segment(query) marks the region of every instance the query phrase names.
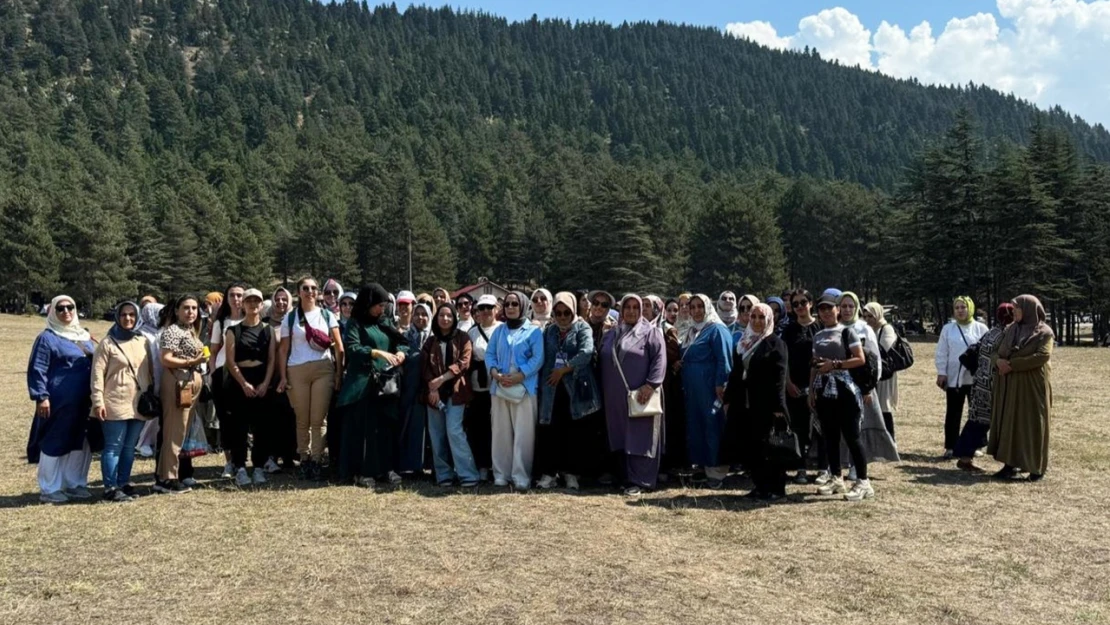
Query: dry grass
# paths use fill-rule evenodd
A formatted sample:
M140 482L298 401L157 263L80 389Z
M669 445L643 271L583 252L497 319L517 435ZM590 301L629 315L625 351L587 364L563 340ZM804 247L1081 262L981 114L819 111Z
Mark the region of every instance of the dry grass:
M920 345L919 365L902 376L903 404L897 420L905 463L874 466L877 499L861 504L825 500L791 484L789 502L771 507L750 506L738 498L744 491L665 490L636 503L608 493L515 495L486 488L477 494L446 493L425 484L378 495L350 487L308 487L280 477L263 490L237 490L217 480L219 459L203 458L199 477L209 486L186 496L148 497L129 504L40 506L34 496L34 468L22 460L31 406L26 397L24 372L29 346L42 320L0 316L0 347L6 355L0 376L0 623L73 623L105 618L123 622L468 623L875 623L1022 624L1110 622L1110 495L1106 381L1110 372L1110 350L1058 349L1055 363L1057 403L1049 477L1042 483L997 484L962 474L936 459L942 431L942 395L932 386L931 347ZM153 463L140 461L135 471L146 481Z

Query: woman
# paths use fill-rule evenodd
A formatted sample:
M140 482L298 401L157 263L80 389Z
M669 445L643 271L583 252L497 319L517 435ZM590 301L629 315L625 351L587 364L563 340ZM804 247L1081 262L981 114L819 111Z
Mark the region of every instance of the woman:
M1049 422L1052 410L1051 357L1055 338L1052 329L1045 323L1046 315L1041 302L1033 295L1021 295L1013 300L1014 321L1002 334L994 360L997 376L993 382L990 434L987 452L1005 466L994 476L1000 479L1012 479L1020 468L1029 472L1029 481L1041 481L1047 468L1049 451Z
M240 282L228 286L215 315L211 318L209 339L210 355L208 366L209 383L216 416L216 432L219 436L219 447L224 448L225 462L222 478L233 478L235 468L227 442L223 440L223 423L228 417L229 401L226 393L231 387L225 368L226 354L223 348L224 337L228 329L242 322L244 313L242 304L246 286Z
M843 494L846 500L855 501L873 497L875 492L868 479L867 462L860 440L860 428L863 397L848 371L854 368L867 366L863 346L854 327L842 324L839 306L842 300L830 295L823 295L818 302L818 311L821 328L814 337L810 382L809 408L815 411L820 425L832 476L831 481L818 487L818 495ZM858 476L850 490L846 488L842 477L841 446L842 438Z
M731 337L727 328L719 319L708 296L699 293L690 299L689 308L692 324L683 337L679 362L686 402L688 460L703 469L710 489L721 489L729 468L719 462L725 419L723 409L724 391L733 365Z
M898 341L897 331L885 319L885 312L881 304L874 302L870 302L864 308L862 315L864 320L876 335L879 347L883 350L891 350ZM895 430L893 414L897 407L898 401L898 374L896 371L889 379L878 381L877 391L879 406L886 428L892 439L895 439Z
M457 479L463 488L478 486L479 474L464 431L463 416L471 396L470 383L466 373L470 366L472 346L468 335L458 329L458 317L455 307L448 302L439 306L435 315L431 340L426 341L422 350L423 381L427 391L424 400L428 408L428 428L432 447L435 478L438 486L451 486Z
M787 313L788 308L784 299L777 296L772 296L767 298L766 302L770 307L772 311L774 323L774 332L780 337L786 325Z
M578 306L577 313L579 318L583 319L587 319L589 316L591 303L589 297L590 291L578 291Z
M979 362L974 378L974 382L970 397L969 417L957 442L954 452L959 469L972 472L983 471L973 461L977 450L987 446L991 419L992 393L994 374L993 362L1003 331L1014 321L1014 305L1009 302L1004 302L996 309L996 324L980 339Z
M431 295L427 293L420 293L416 298L416 304L423 304L428 307L429 310L434 310L436 307L435 298Z
M442 305L450 303L450 294L446 289L437 287L432 291L432 306L436 311Z
M139 323L139 307L132 302L123 302L115 308L115 322L108 332L108 338L98 344L93 357L91 384L93 414L101 422L105 443L100 459L105 501L122 502L131 500L136 494L130 480L137 441L146 423L146 418L138 413L139 396L153 385L153 371L147 338L137 330Z
M645 304L644 311L644 319L653 325L658 326L658 322L662 313L663 307L662 299L658 296L649 294L643 297L642 300Z
M529 300L522 292L514 291L504 297L505 323L494 330L486 356L486 363L490 380L494 383L491 390L492 416L492 455L495 485L506 486L510 479L518 490L530 489L535 436L538 379L543 360L543 335L537 328L529 323Z
M786 403L787 355L786 345L774 332L774 314L769 304L759 303L754 306L750 316L750 321L741 342L745 344L744 355L731 372L725 395L725 402L729 425L739 433L739 459L750 473L754 486L748 497L766 500L775 500L785 496L786 477L784 468L769 461L767 446L770 433L778 425L790 425Z
M339 302L343 289L336 279L330 278L325 283L323 290L323 307L336 315L340 315L340 309Z
M576 316L574 294L560 291L556 296L552 314L553 322L543 331L544 347L544 362L540 377L542 387L536 444L535 471L542 476L537 485L545 490L554 487L560 474L569 490L580 490L579 477L597 468L597 448L594 444L597 430L591 416L601 408L600 394L592 365L595 351L590 325Z
M760 303L759 299L753 295L749 294L745 294L737 301L737 319L731 324L726 324L732 336L733 343L736 347L736 357L742 357L742 353L739 347L739 344L747 327L750 322L750 314L756 304Z
M40 500L45 503L63 503L71 499L87 499L92 496L87 487L87 477L92 455L87 439L90 405L89 382L96 343L79 322L75 302L70 296L60 295L51 300L47 314L47 327L37 338L32 348L27 370L27 384L30 397L37 404L26 451L29 464L39 464L37 473L40 490Z
M468 332L472 345L471 370L469 374L471 378L472 398L464 414L464 426L469 444L479 471L479 481L488 481L492 467L491 446L492 436L490 383L485 361L487 349L494 330L501 324L495 318L496 298L491 295L482 295L476 305L475 323Z
M622 465L626 496L636 496L656 488L665 441L664 414L647 417L630 417L629 412L629 392L635 392L639 403L646 403L664 382L667 365L666 345L661 331L642 317L643 302L637 295L624 295L620 303L621 325L606 336L600 352L607 427L610 450L623 456Z
M532 316L531 320L533 324L542 331L546 328L551 321L551 316L552 296L550 291L544 288L540 288L533 292L531 301L532 305Z
M396 322L396 328L399 332L404 333L408 331L410 327L413 312L413 308L416 302L414 294L410 291L400 291L396 297L396 311L397 315Z
M970 297L962 296L953 301L954 319L948 322L941 330L935 354L935 362L937 373L936 385L946 393L946 407L944 433L944 459L953 458L955 445L959 436L965 401L968 399L973 380L970 372L963 367L958 358L969 348L977 344L989 329L974 319L975 307Z
M337 391L342 380L344 347L339 333L337 316L317 306L316 297L318 286L313 277L304 277L298 282L299 304L287 314L280 331L280 351L278 357L279 377L278 392L287 391L296 416L297 430L297 451L301 458L303 476L316 481L321 478L321 464L325 444L323 428L333 392Z
M738 316L736 295L731 291L724 291L719 297L717 303L717 313L722 323L731 328L736 321Z
M659 480L665 482L669 480L671 474L687 474L690 467L688 460L686 432L685 399L680 371L681 351L681 340L675 324L679 308L677 299L670 299L665 303L658 325L663 335L666 349L667 367L663 385L664 393L664 429L667 439L661 465Z
M661 326L664 331L675 328L679 312L679 305L677 299L667 299L663 308L664 312L663 317L661 322Z
M347 373L337 399L337 409L344 411L341 455L339 459L339 478L372 489L378 479L385 478L396 485L401 479L393 470L395 442L397 437L400 368L405 364L407 347L403 336L389 322L385 311L390 295L381 285L374 283L360 288L344 338L349 354Z
M178 400L178 385L186 389L194 398L198 397L202 386L200 368L207 358L206 349L200 338L199 299L191 295L182 295L175 301L159 339L163 369L160 385L160 396L162 405L161 439L157 469L158 477L153 488L158 493L175 494L187 492L192 488L178 477L192 481L192 459L181 458L180 453L192 415L196 412L194 404L190 406L180 406Z
M474 326L473 312L474 298L468 293L463 293L456 298L455 305L458 312L459 320L459 330L465 333L469 333L470 329Z
M588 296L590 307L588 315L586 319L592 330L594 345L597 346L601 345L603 335L612 329L614 325L609 316L615 300L612 295L605 291L597 290L590 292ZM596 355L594 361L598 361Z
M898 462L900 458L895 444L885 424L877 395L877 387L859 387L862 399L862 420L860 424L860 441L865 456L870 463L881 462ZM877 365L874 381L875 385L881 380L881 355L877 336L872 328L860 318L860 303L857 295L850 291L844 291L839 300L840 319L841 323L854 329L862 344L865 355L865 360L869 359ZM849 480L856 481L856 469L852 464L849 474ZM844 447L841 458L850 458L848 450Z
M400 476L406 474L421 474L424 468L425 438L427 418L427 407L422 398L426 392L423 380L423 347L432 334L430 309L423 303L415 305L409 329L403 335L407 356L402 369L403 377L399 405L401 419L398 433L395 466L390 469L389 480L394 483L400 482Z
M339 298L338 303L338 308L340 332L341 336L345 330L346 324L350 318L354 303L357 297L357 293L348 291L343 293Z
M815 445L818 452L817 463L821 470L817 477L820 485L826 484L831 477L828 471L823 443L815 435L811 426L811 413L808 400L810 392L810 365L813 353L813 339L821 327L812 314L812 296L808 290L799 288L790 294L791 305L795 318L782 333L782 338L787 350L789 375L786 383L787 407L790 416L791 426L798 438L802 459L794 480L796 484L807 484L806 462L811 447Z
M244 314L242 322L226 329L223 343L228 356L226 368L230 377L226 398L228 402L227 423L223 429L235 469L235 481L240 487L253 483L246 470L248 435L253 435L253 443L250 448L254 485L266 483L265 465L269 456L274 429L271 424L269 388L273 379L277 356L277 341L272 327L261 319L262 292L256 289L247 289L242 299Z
M272 458L268 460L264 468L265 472L273 474L285 469L293 469L297 450L296 417L287 393L278 390L279 376L275 376L272 382L271 405L273 412L273 436L271 440L271 448ZM279 337L282 324L291 306L292 295L288 289L280 287L271 295L271 308L267 322L273 330L275 337Z
M674 322L680 338L685 337L690 328L693 324L689 310L689 303L693 296L689 293L684 293L679 295L677 299L678 309L675 322Z
M152 368L152 377L155 393L159 395L162 370L160 349L158 343L162 324L162 316L167 310L162 303L152 302L141 306L140 319L138 329L147 340L148 352L148 361ZM136 450L143 458L150 458L154 457L159 435L159 420L154 418L146 420L136 445Z

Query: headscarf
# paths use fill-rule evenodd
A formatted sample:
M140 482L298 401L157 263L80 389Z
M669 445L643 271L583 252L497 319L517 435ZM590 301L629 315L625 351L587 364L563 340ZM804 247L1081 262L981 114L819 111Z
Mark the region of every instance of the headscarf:
M865 310L871 314L877 321L880 327L887 324L883 307L879 302L870 302L864 306Z
M334 290L342 295L336 297L336 302L334 306L323 306L331 312L338 314L339 312L339 300L344 292L343 288L337 280L333 278L330 278L325 282L322 291L332 290L328 287L334 287Z
M533 324L542 329L544 327L551 322L551 314L553 310L554 303L552 295L550 291L544 288L540 288L533 292L533 297L538 293L543 294L546 296L548 303L548 311L546 315L542 316L537 313L533 306L533 310L531 317Z
M1004 327L1012 323L1014 319L1014 305L1009 302L1002 302L997 308L995 318L998 324L1002 325Z
M652 308L655 313L653 318L649 323L658 326L660 325L660 318L664 312L664 303L661 297L653 294L649 294L643 299L651 304Z
M851 299L855 305L853 316L845 325L850 325L854 324L859 320L860 302L857 295L850 291L844 291L838 299L838 305L845 299Z
M270 318L270 323L273 325L276 321L279 325L283 319L272 319L274 302L276 302L277 296L278 294L283 292L287 295L287 299L289 303L289 307L285 310L287 314L292 309L293 301L292 293L286 287L278 287L272 294L270 299L271 303L271 307L265 316Z
M732 291L723 291L720 295L717 302L717 312L723 324L730 325L735 322L738 316L738 302L735 295ZM724 299L726 295L732 295L733 299L731 302Z
M578 320L577 309L577 299L573 293L564 291L556 294L551 305L552 321L560 330L568 330L573 326L574 322ZM570 309L571 315L569 319L565 317L561 318L554 315L555 308L557 304L562 304ZM564 323L561 319L566 320Z
M739 319L739 309L741 308L741 304L746 301L754 308L754 306L760 303L759 298L751 294L745 294L737 299L737 319L734 323L738 324L742 330L746 330L746 325L742 325Z
M137 304L131 301L126 301L117 305L114 311L114 323L107 334L118 341L129 341L141 332L140 328L141 324L140 308ZM126 330L121 327L119 322L121 310L125 306L132 306L136 312L135 326L130 330Z
M264 319L269 319L272 311L273 303L272 299L267 299L262 302L260 310L260 316Z
M366 327L376 326L379 330L391 338L399 342L405 337L389 322L391 318L385 313L384 306L382 313L375 316L371 311L380 304L389 304L389 294L379 283L371 283L360 288L351 313L351 318L358 322L361 326Z
M1022 311L1022 319L1020 323L1015 323L1007 330L1007 334L1012 334L1012 341L1002 341L997 352L999 358L1008 359L1012 354L1028 344L1045 336L1054 337L1054 332L1046 322L1046 313L1042 304L1039 299L1032 295L1024 294L1014 299L1013 304L1015 308Z
M676 318L675 327L679 337L685 337L687 333L693 325L692 319L689 315L687 307L687 312L683 312L682 301L686 297L687 303L692 299L693 295L689 293L683 293L678 296L676 301L679 303L679 310Z
M618 352L622 352L631 347L634 343L653 329L652 325L643 315L644 300L636 294L627 294L618 302L619 314L619 322L614 339ZM636 300L640 306L640 315L636 322L629 324L625 322L623 312L624 304L630 300Z
M760 342L773 333L775 324L773 312L768 304L764 303L758 303L753 306L752 313L759 311L763 313L765 317L765 326L763 332L756 334L754 330L754 324L750 323L745 329L742 337L737 346L737 351L739 355L744 355L752 351Z
M344 299L350 299L353 301L357 300L357 293L352 291L348 291L342 293L337 300L337 304L341 304ZM388 298L385 302L388 303Z
M705 308L705 316L701 322L694 322L691 316L690 325L683 337L683 348L691 345L703 328L716 323L722 323L715 310L712 302L707 295L701 294L696 294L691 299L696 298L702 301Z
M975 322L975 304L970 296L958 296L953 301L953 307L957 302L962 302L966 305L968 312L966 321L961 321L957 318L954 317L959 325L965 326L969 326Z
M160 314L166 305L156 302L150 303L143 306L140 312L140 317L139 330L150 337L158 333L160 325Z
M778 303L779 312L773 316L776 323L776 328L784 321L787 315L786 310L786 304L784 300L777 296L771 296L764 301L769 305L772 303Z
M508 319L507 314L505 324L512 330L516 330L525 324L531 318L531 308L530 299L523 293L519 291L512 291L506 296L506 300L511 295L515 296L520 304L520 314L518 318L514 319Z
M75 300L67 295L59 295L52 300L48 309L47 318L47 329L57 335L70 341L81 342L87 341L91 339L89 332L80 326L79 316L76 310ZM73 319L69 324L64 324L57 318L56 306L62 301L67 301L75 306L73 313Z

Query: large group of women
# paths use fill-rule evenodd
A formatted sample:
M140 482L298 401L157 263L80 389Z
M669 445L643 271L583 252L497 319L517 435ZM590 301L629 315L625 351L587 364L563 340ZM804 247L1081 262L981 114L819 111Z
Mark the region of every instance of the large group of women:
M856 501L874 497L868 463L899 460L895 436L899 375L880 370L902 338L884 318L884 306L829 288L816 298L803 288L767 298L723 292L715 302L704 294L614 296L604 291L491 295L390 293L376 283L346 293L337 281L304 277L291 292L282 287L269 295L239 283L205 297L185 294L164 305L149 297L116 306L114 326L98 342L81 326L72 297L54 297L27 367L29 395L37 405L26 454L37 469L42 502L57 503L87 498L92 453L99 450L105 500L125 502L140 495L131 479L136 450L155 457L154 493L184 493L197 486L192 459L201 453L224 453L223 476L241 487L264 483L274 472L295 471L299 478L374 488L429 476L439 486L473 488L484 482L516 490L618 486L631 497L674 481L721 490L730 474L742 472L752 479L749 497L770 502L785 496L790 472L798 485L814 483L818 494ZM937 384L948 395L943 447L962 470L979 471L973 460L984 448L1005 465L998 478L1040 480L1047 466L1052 334L1037 298L1025 295L999 307L991 330L977 320L969 297L955 301L955 319L942 330L936 356ZM960 432L964 402L970 401L970 418Z

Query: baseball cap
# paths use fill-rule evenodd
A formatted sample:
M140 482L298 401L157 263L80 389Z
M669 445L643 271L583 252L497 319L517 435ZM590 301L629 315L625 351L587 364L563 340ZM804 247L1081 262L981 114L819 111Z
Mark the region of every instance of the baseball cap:
M256 298L260 301L265 300L260 290L255 288L250 288L244 291L243 299L244 301L251 298Z
M839 298L830 293L826 292L819 297L817 301L818 307L822 305L827 304L835 306L839 306Z
M412 292L407 290L403 290L398 293L397 298L397 303L412 303L415 301L415 297Z
M476 305L477 307L488 306L492 306L496 307L497 303L497 299L491 294L480 295Z

